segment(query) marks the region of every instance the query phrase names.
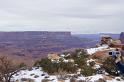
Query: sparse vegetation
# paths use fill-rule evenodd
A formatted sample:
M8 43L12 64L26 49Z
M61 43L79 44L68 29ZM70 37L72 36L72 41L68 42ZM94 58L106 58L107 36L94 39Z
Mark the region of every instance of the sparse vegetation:
M77 82L87 82L84 80L80 80Z
M27 81L27 78L21 78L21 81Z
M19 66L19 68L26 68L28 66L24 63L20 63Z
M96 81L94 82L107 82L107 81L101 78Z
M70 80L70 82L77 82L76 78L72 77Z
M54 73L59 71L59 69L63 69L65 71L69 73L75 73L77 69L75 65L73 63L69 62L68 63L62 62L56 63L52 63L51 60L50 60L46 58L47 59L41 59L41 61L37 62L38 63L34 65L38 65L42 67L44 71L48 72L50 74L54 74Z
M44 79L40 82L47 82L51 80L45 79Z
M30 74L30 76L34 76L36 74Z
M5 82L10 82L11 81L12 75L16 74L20 69L20 66L16 64L11 60L4 56L2 57L0 57L0 81Z
M35 74L34 78L38 78L40 76L36 75Z
M115 64L115 59L111 57L109 57L105 59L103 63L103 67L107 73L109 73L111 75L118 76L119 74L117 68Z
M71 53L71 55L69 55L69 58L74 59L74 63L70 62L66 62L66 63L62 61L58 62L60 63L51 62L51 60L46 58L45 59L41 59L41 60L36 62L35 65L36 66L41 66L42 67L44 71L48 72L50 74L55 74L56 73L57 74L58 72L58 75L62 75L60 74L62 70L63 72L64 73L76 73L78 68L82 69L81 73L86 76L92 75L96 73L96 70L92 69L92 66L87 66L87 63L86 62L89 56L82 50L80 49L78 50L74 51L76 52ZM94 63L91 63L91 65L94 65ZM68 59L68 57L65 58ZM62 69L61 71L59 70Z
M81 74L85 76L89 76L94 75L96 74L96 70L94 69L90 66L84 65L81 71Z
M28 78L21 78L21 81L24 82L36 82L32 79Z
M62 79L62 80L66 79L67 73L66 71L63 71L63 69L59 69L58 72L55 73L55 75L56 75L58 79Z
M96 69L95 71L92 67L94 64L94 62L90 63L90 66L87 65L87 62L86 62L89 57L85 52L86 51L76 50L76 53L79 55L77 56L74 58L75 62L78 66L78 68L81 68L81 74L83 74L85 76L90 76L94 74L96 74ZM80 53L81 54L79 54L79 53Z

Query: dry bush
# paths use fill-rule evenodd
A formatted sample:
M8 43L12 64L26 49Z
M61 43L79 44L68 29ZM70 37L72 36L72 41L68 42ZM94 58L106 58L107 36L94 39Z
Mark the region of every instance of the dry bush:
M36 82L32 79L28 78L22 78L21 81L24 82Z
M58 69L58 70L59 71L54 74L56 75L58 79L66 79L67 73L67 72L62 69Z
M70 82L77 82L77 81L73 76L70 80Z
M0 59L0 81L3 82L10 82L13 75L17 73L20 69L18 64L13 63L13 61L4 56L1 56Z
M107 81L101 78L96 81L94 82L107 82Z
M42 79L42 81L40 82L49 82L51 80L46 79Z
M87 82L84 80L80 80L77 82Z
M36 75L35 74L34 78L38 78L40 76Z

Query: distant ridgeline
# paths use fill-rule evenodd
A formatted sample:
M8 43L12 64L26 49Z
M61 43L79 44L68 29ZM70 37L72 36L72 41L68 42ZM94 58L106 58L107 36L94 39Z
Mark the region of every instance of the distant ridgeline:
M0 32L0 51L1 51L0 53L4 53L21 56L29 55L29 54L34 56L35 57L40 56L44 56L49 53L54 52L63 52L61 51L69 49L73 48L77 48L90 46L92 44L87 43L88 41L89 40L85 40L81 38L73 36L72 34L71 36L71 32L55 32L39 31L26 31L24 32ZM94 42L93 44L95 45Z
M47 37L59 37L57 36L62 37L67 37L71 36L71 32L54 32L40 31L26 31L22 32L0 32L0 38L1 40L10 39L26 39L31 38L42 37L40 38Z
M95 34L97 35L90 34L92 35L77 35L73 34L72 36L71 32L57 32L41 31L25 31L23 32L0 32L0 54L5 54L19 56L23 56L25 57L26 55L31 56L33 56L33 58L38 58L38 56L40 56L45 57L48 53L57 52L61 53L62 52L69 49L69 50L73 48L86 48L95 46L98 42L99 38L99 35Z

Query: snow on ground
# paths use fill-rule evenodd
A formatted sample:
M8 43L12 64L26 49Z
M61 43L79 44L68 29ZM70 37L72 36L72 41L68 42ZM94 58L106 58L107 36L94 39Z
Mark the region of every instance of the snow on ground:
M16 80L18 79L20 82L23 82L19 80L21 80L21 78L27 78L34 79L35 82L41 82L43 78L44 79L47 75L47 77L49 76L49 78L46 79L52 80L50 81L52 82L58 82L57 77L55 76L51 76L50 77L47 73L43 72L41 68L38 68L38 69L34 67L32 70L22 70L13 76L13 79ZM81 76L76 79L79 80L85 80L89 82L93 82L101 78L103 78L103 75L102 74L98 74L96 75L87 77ZM111 80L107 80L107 82L124 82L124 80L120 79L120 77L116 77L116 78ZM70 82L70 80L68 79L66 80L64 81L66 82ZM118 78L121 80L119 81L115 80ZM35 78L36 75L40 77ZM41 75L45 74L44 75L44 76Z
M103 76L101 75L96 75L92 76L87 77L89 78L89 81L94 82L95 81L100 79L98 78L103 78Z
M115 77L115 79L109 80L106 81L108 82L124 82L124 80L123 80L119 77ZM118 80L116 79L120 79L120 81Z
M84 80L88 82L94 82L100 79L103 79L103 75L101 74L97 74L97 75L86 77L79 77L78 80ZM110 80L106 80L106 82L124 82L124 80L123 80L119 77L115 77L115 79ZM116 80L119 79L121 81Z
M14 77L14 80L21 80L21 78L30 78L30 79L34 79L35 80L35 82L41 82L43 78L44 79L45 77L49 77L48 79L50 80L53 80L53 82L57 82L57 79L56 76L50 76L46 73L42 71L42 69L40 68L39 69L33 68L32 70L22 70L12 77ZM36 79L35 76L39 76ZM41 75L44 74L44 76ZM54 80L53 79L54 79Z
M101 51L108 48L108 45L103 45L101 46L96 48L92 48L86 49L87 53L91 55L98 51Z

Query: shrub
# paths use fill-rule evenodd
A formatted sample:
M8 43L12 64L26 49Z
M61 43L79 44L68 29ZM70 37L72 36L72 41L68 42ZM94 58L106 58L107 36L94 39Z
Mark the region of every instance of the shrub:
M36 75L35 74L34 78L38 78L40 76Z
M84 52L86 51L80 51L83 53L79 54L78 55L79 51L78 50L76 51L77 55L73 57L73 58L75 62L76 65L77 63L78 67L79 68L83 68L84 65L86 65L87 58L90 57Z
M70 80L70 82L77 82L75 78L73 76Z
M89 56L85 51L85 50L80 49L76 49L75 52L72 53L71 58L75 59L79 57L83 58L84 59L89 57Z
M7 57L5 56L0 56L0 81L2 82L6 81L4 82L10 82L13 77L13 74L14 76L17 72L18 74L18 71L22 70L21 69L18 64L19 63L14 63L14 61L13 61Z
M49 78L49 76L45 76L44 78Z
M115 59L111 57L109 57L104 60L102 68L104 68L106 72L110 74L111 75L118 76L119 74L115 64Z
M32 71L33 70L30 66L30 68L28 68L28 71Z
M51 62L51 60L47 58L46 58L39 60L41 61L35 61L37 62L33 65L35 66L39 66L43 68L43 72L44 71L50 74L53 74L60 71L58 70L61 69L65 72L70 73L76 73L78 68L81 68L82 69L85 64L86 66L86 61L88 57L88 56L85 52L85 51L80 49L78 50L74 51L76 52L70 53L72 54L67 57L68 60L68 57L75 60L73 61L76 63L70 62L63 62L61 58L61 62L60 60L59 63L53 62L55 63ZM67 54L69 54L68 52Z
M96 74L96 70L94 69L90 66L84 65L81 71L81 74L85 76L90 76Z
M32 79L28 79L28 82L36 82Z
M41 76L45 76L45 74L41 74Z
M24 63L20 63L19 66L21 68L26 68L28 66Z
M87 82L84 80L80 80L77 82Z
M29 79L25 78L21 78L21 81L27 81Z
M115 79L118 81L121 81L121 79L119 78Z
M54 74L56 75L58 79L62 79L63 80L67 78L66 75L67 77L67 72L65 71L62 70L64 69L59 69L57 70L59 71Z
M19 82L18 78L16 81L17 82Z
M21 78L21 81L24 82L36 82L32 79L28 78Z
M67 62L69 63L62 62L56 63L52 63L51 60L50 60L46 58L45 59L41 59L43 60L36 62L38 63L34 65L38 65L42 67L44 71L50 74L54 74L56 71L57 73L60 68L69 73L75 73L77 69L75 65L73 64L75 63Z
M48 82L50 80L46 79L42 79L42 81L40 82Z
M95 62L93 61L88 63L91 65L89 66L94 66L95 64Z
M30 76L36 75L34 74L30 74Z
M107 82L107 81L101 78L96 81L94 82Z

